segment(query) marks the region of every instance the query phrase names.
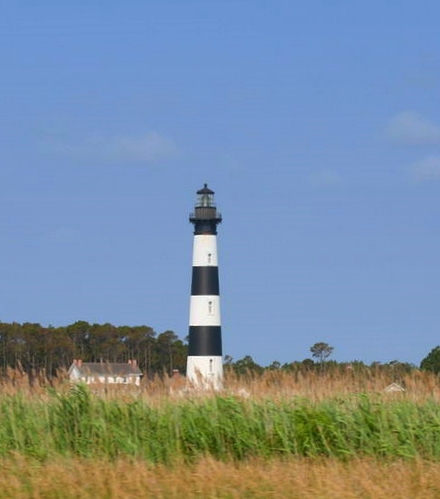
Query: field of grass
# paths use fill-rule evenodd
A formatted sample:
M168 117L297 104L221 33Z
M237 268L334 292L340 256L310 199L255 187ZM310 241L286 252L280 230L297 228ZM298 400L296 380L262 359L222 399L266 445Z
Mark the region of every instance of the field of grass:
M119 459L115 461L101 460L69 459L53 460L43 463L18 458L0 461L0 497L6 499L129 499L133 498L176 499L188 498L193 499L331 499L359 498L366 499L438 499L440 495L439 466L435 463L427 461L381 461L366 459L343 462L333 459L253 460L232 464L205 458L192 465L167 466L151 466L140 460Z
M406 388L405 393L387 394L382 391L392 380L370 373L288 375L282 372L269 372L260 378L238 379L232 376L226 380L224 392L203 394L185 390L183 380L158 380L137 391L117 390L108 391L68 385L30 387L18 378L2 386L0 397L0 497L68 498L73 497L123 498L128 497L169 497L268 498L420 497L429 498L440 497L440 426L439 383L437 377L416 371L399 380Z

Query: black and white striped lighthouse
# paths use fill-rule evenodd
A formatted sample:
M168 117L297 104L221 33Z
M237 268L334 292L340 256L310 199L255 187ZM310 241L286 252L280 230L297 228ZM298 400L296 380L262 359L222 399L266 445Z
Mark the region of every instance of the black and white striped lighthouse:
M220 303L217 246L217 226L222 220L221 214L217 210L214 200L214 193L205 183L203 188L197 191L197 199L194 210L190 215L189 220L194 226L193 260L190 311L188 356L187 361L187 378L193 385L216 389L221 389L223 376Z

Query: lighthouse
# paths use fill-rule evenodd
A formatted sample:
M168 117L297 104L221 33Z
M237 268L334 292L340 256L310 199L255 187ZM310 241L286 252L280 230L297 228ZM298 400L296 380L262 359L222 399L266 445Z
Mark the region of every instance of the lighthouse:
M214 199L214 193L205 183L203 188L197 191L197 200L193 211L190 215L189 220L194 226L194 232L189 329L189 339L187 365L187 378L192 385L204 388L221 389L223 376L221 326L218 265L217 242L217 226L222 220L221 214L217 210Z

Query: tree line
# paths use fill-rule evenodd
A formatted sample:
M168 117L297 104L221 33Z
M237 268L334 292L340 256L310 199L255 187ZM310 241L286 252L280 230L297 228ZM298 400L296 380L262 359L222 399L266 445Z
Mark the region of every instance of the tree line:
M141 370L148 378L158 373L171 373L175 368L183 373L186 367L187 345L172 331L167 331L157 334L150 326L115 326L111 324L91 324L85 321L78 321L65 327L45 327L37 323L0 323L0 352L1 372L4 376L9 368L22 370L31 376L44 372L47 377L56 376L57 372L68 368L74 359L80 359L84 362L109 362L124 363L131 359L136 359Z
M169 375L175 370L185 374L188 345L186 340L182 340L172 331L168 330L158 334L149 326L115 326L109 323L103 324L91 324L85 321L78 321L70 325L62 327L43 326L37 323L0 323L0 375L5 376L9 369L20 369L31 377L42 373L49 378L68 368L74 359L80 359L84 362L111 362L124 363L131 359L136 359L141 370L148 379L165 373ZM239 375L247 373L258 375L267 370L282 370L293 372L315 371L319 372L357 370L366 368L390 372L401 375L415 369L414 365L395 360L384 364L377 362L367 365L360 361L340 363L327 359L335 349L326 343L318 342L310 347L311 358L282 364L276 360L267 366L261 366L248 355L236 361L229 355L224 356L224 366L226 371L232 371ZM433 349L422 361L420 367L424 370L440 373L440 346Z

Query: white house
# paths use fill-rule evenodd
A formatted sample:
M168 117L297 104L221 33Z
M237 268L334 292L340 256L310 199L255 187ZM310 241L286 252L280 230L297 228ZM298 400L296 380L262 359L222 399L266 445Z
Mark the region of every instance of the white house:
M98 363L91 363L83 362L79 359L75 359L68 371L69 381L76 382L83 382L87 384L122 384L140 386L140 380L143 375L138 366L136 360L129 360L128 363L108 363L104 362Z

